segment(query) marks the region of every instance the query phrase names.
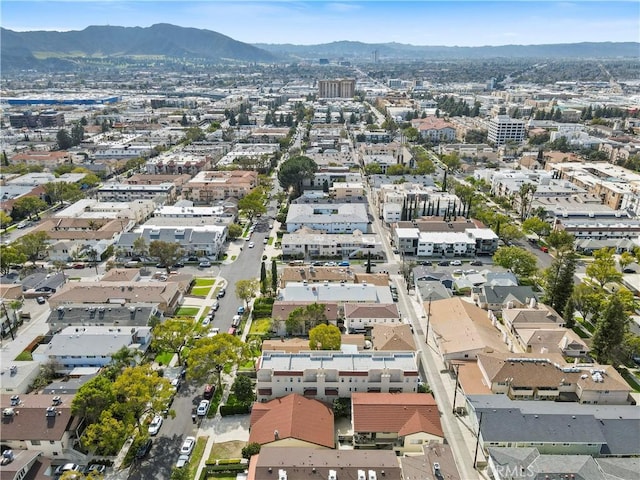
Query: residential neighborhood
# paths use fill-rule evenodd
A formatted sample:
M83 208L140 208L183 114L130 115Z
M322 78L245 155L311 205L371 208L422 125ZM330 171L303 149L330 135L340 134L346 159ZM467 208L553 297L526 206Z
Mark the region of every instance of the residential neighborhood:
M599 69L567 82L565 70L536 75L547 66L528 58L516 66L480 65L470 58L413 63L376 50L367 57L301 55L294 60L199 64L176 57L170 62L130 64L87 68L81 76L56 69L3 72L0 141L0 384L2 480L91 479L384 480L447 479L634 480L640 471L640 86L626 68L637 68L637 58L603 59Z

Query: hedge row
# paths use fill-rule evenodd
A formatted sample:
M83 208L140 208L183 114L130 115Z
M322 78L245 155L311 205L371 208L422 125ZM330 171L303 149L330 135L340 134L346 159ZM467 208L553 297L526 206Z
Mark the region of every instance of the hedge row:
M217 465L207 463L205 470L208 474L214 473L227 472L233 473L246 470L248 465L241 464L237 464Z
M250 404L241 404L237 405L224 405L220 406L220 412L221 416L225 416L250 413Z

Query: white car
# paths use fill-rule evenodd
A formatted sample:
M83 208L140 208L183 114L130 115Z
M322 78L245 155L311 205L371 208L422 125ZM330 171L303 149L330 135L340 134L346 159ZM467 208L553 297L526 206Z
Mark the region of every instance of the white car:
M196 440L195 437L190 436L185 439L185 440L182 445L180 451L180 456L184 455L188 457L192 452L195 445Z
M159 415L155 415L151 423L149 424L148 431L149 435L154 436L158 434L163 422L163 417Z
M463 263L459 260L453 260L452 262L451 260L451 265L454 266L461 266L462 264Z
M180 468L178 469L185 467L189 462L189 455L180 455L175 465L175 468Z
M198 406L196 411L197 415L202 416L206 416L209 409L210 404L209 400L202 400Z
M202 324L203 326L207 326L209 325L211 321L211 317L207 316L202 320Z
M248 245L249 248L254 248L255 245L254 242L250 242Z

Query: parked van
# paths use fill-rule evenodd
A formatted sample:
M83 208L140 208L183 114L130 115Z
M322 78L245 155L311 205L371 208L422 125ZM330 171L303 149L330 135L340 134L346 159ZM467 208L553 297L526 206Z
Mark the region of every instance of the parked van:
M234 327L238 327L240 323L241 319L241 316L239 315L234 315L233 319L232 320L232 326Z

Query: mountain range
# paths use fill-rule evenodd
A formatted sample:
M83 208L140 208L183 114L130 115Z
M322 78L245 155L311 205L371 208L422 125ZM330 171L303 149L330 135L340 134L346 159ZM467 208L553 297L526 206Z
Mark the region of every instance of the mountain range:
M637 58L640 51L640 42L613 42L537 45L517 45L470 47L420 46L396 43L369 44L360 42L344 41L316 45L262 44L250 45L213 31L175 26L168 24L157 24L149 27L90 26L80 31L40 31L18 32L2 28L0 32L0 60L2 70L52 68L71 70L84 59L123 58L168 58L176 60L195 60L208 63L243 62L275 63L324 58L332 60L343 59L364 62L370 61L375 53L378 59L419 60L469 59L502 57L539 58L613 58L628 57Z

